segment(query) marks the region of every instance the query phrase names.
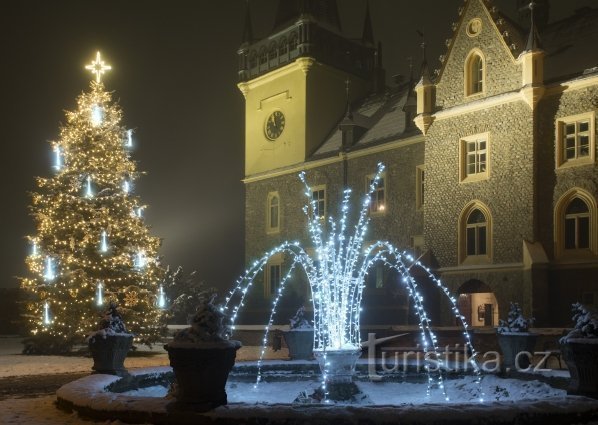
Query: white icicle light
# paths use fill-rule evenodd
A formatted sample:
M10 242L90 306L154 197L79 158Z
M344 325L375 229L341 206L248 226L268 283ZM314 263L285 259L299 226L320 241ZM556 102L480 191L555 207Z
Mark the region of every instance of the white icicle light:
M56 274L54 268L54 260L53 258L48 256L46 259L46 263L44 275L44 279L48 281L52 281L56 278Z
M104 253L108 252L108 245L107 234L106 230L102 230L101 236L100 247L100 252Z
M51 324L50 313L50 308L48 302L45 302L44 304L44 308L43 321L44 325L49 325Z
M147 265L147 261L145 251L143 250L139 250L135 257L135 267L138 269L142 269Z
M126 147L128 148L132 148L133 146L133 141L132 136L133 130L129 129L128 131L127 129L127 138L125 144Z
M88 175L86 179L86 189L85 196L88 198L92 198L94 195L92 187L91 178L92 177Z
M103 108L99 105L95 105L92 107L91 116L91 121L93 126L96 127L100 126L103 122L104 118L104 112Z
M60 148L57 144L54 148L55 158L54 170L59 171L62 169L62 153Z
M102 306L104 302L103 297L103 283L102 281L98 281L97 287L96 298L96 303L98 306Z
M159 308L165 308L166 306L166 299L162 284L159 287L158 299L158 303L157 303Z

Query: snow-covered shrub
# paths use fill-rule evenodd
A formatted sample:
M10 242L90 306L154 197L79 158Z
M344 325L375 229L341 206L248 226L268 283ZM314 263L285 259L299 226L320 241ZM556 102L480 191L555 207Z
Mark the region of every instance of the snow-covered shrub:
M305 316L305 309L302 305L290 320L290 329L292 330L309 329L313 329L313 327Z
M198 308L191 322L191 326L176 333L173 339L177 342L189 342L193 343L210 342L221 342L229 339L231 332L230 326L225 323L226 316L214 302L217 294L213 294L207 302L204 298L202 303Z
M525 333L529 331L529 328L532 324L534 320L533 318L524 318L522 310L518 303L511 302L509 311L508 316L506 321L501 319L499 321L498 333Z
M121 315L118 310L117 306L114 302L110 302L108 309L104 313L99 323L97 330L88 335L87 340L93 342L94 337L100 336L105 339L108 336L123 335L127 336L132 335L127 330Z
M182 267L179 266L174 272L169 266L165 273L163 284L167 299L171 301L164 317L171 323L182 324L190 324L190 319L196 311L198 300L208 298L215 293L215 289L207 286L199 277L195 270L189 274L185 274Z
M570 339L589 339L598 338L598 313L594 310L585 306L578 302L573 304L572 305L572 320L575 324L573 329L565 336L560 339L560 343L565 343Z

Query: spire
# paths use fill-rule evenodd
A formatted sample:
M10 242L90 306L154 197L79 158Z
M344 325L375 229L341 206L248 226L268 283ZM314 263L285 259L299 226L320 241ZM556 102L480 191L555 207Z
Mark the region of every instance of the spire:
M336 0L279 0L278 4L274 29L275 31L297 19L302 16L309 16L315 21L326 24L340 31L341 27Z
M422 52L422 61L420 73L421 79L419 81L425 84L431 82L429 69L427 61L426 52L426 46L424 33L418 30L415 31L420 35L422 41L420 45Z
M353 117L350 101L350 85L351 81L348 77L345 81L346 101L346 113L343 122L348 121L352 121Z
M541 50L542 48L535 20L535 15L534 11L538 5L534 0L532 0L527 7L530 11L530 19L531 21L529 33L525 49L523 50L526 51Z
M366 12L364 22L362 37L362 42L365 44L374 45L374 39L373 30L370 13L369 0L366 0Z
M245 44L251 44L253 40L253 33L252 28L250 8L250 4L249 0L246 0L246 8L245 25L244 27L242 43Z

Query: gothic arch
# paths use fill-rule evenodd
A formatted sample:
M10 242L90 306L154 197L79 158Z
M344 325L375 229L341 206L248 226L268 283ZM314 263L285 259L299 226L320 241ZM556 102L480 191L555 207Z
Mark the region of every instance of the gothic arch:
M469 96L483 94L486 92L486 84L487 80L486 75L486 61L485 56L481 50L477 48L475 48L470 51L465 60L464 65L464 92L466 97Z
M565 240L565 221L567 209L574 200L578 199L584 202L588 208L589 214L589 249L586 250L589 255L598 255L598 238L597 234L598 230L597 213L598 209L595 197L589 191L576 187L569 190L562 195L556 203L554 213L554 243L555 257L566 257ZM581 250L575 249L575 255L578 256L581 254Z
M477 199L468 203L463 209L460 214L458 224L458 258L460 264L477 264L490 263L492 259L493 233L492 228L492 217L489 207ZM476 249L474 253L468 252L468 248L467 233L472 224L468 222L476 211L483 215L484 221L479 223L479 228L485 227L485 252L481 253ZM474 230L477 243L479 232Z

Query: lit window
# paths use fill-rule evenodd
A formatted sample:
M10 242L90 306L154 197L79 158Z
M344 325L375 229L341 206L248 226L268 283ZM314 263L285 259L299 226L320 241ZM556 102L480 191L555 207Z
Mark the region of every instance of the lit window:
M579 198L574 198L569 204L565 212L564 234L565 250L580 249L590 249L590 212L586 203Z
M385 189L385 176L384 174L379 177L378 182L371 195L370 209L370 213L375 214L383 214L386 210ZM371 175L366 178L366 192L369 192L372 183L375 175Z
M557 166L569 166L583 164L593 163L595 159L595 147L594 112L585 114L559 119L556 124L557 130Z
M463 182L485 179L488 177L489 155L489 144L488 133L468 137L461 140L460 147L461 162L460 180Z
M424 202L424 196L425 192L424 191L425 169L424 165L416 166L416 208L419 210L423 208Z
M323 185L312 189L312 198L313 202L312 204L314 208L314 216L322 220L324 220L326 216L326 189Z
M484 77L485 73L484 66L484 59L480 52L472 52L466 61L465 70L465 93L467 97L476 94L483 93L484 89Z
M470 256L487 255L487 228L488 224L485 215L478 209L472 210L467 219L466 228L466 255Z
M280 200L279 196L277 192L272 192L268 194L267 209L267 224L266 228L268 233L274 233L279 231L280 227Z

